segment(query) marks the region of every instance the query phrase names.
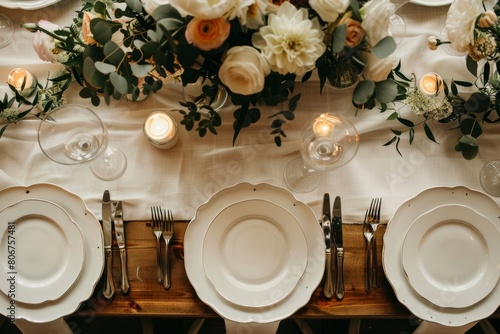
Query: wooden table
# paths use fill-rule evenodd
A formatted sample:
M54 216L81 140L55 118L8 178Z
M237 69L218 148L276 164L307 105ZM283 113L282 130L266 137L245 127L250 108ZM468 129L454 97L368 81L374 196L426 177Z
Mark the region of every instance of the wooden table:
M172 282L170 290L166 290L156 282L156 241L149 221L126 222L126 229L128 256L128 270L131 287L129 295L122 295L120 289L120 263L118 249L114 243L113 263L114 279L116 291L114 298L110 301L102 297L102 281L97 287L92 297L82 305L75 315L80 316L123 316L213 318L218 316L212 309L201 301L186 276L183 258L183 239L188 222L175 222L174 237L171 242L170 255ZM381 286L370 293L365 293L364 282L365 241L362 234L362 225L344 225L344 244L345 260L344 264L345 298L341 301L334 299L326 299L322 293L323 283L318 286L308 304L297 311L292 317L312 319L339 318L406 318L414 316L397 299L392 288L383 273L381 262L382 243L385 225L380 226L377 232L378 240L378 256L381 281ZM500 309L494 313L493 317L500 318Z

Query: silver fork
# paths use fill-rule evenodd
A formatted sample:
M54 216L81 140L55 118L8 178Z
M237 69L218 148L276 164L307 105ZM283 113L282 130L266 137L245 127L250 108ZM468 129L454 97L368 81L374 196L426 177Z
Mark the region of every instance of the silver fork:
M168 290L171 284L170 275L169 259L168 255L169 251L169 243L173 236L173 217L171 209L167 211L163 210L163 215L162 213L163 221L163 230L162 234L165 242L164 265L164 288Z
M380 223L380 215L382 198L373 198L372 201L370 213L368 219L373 231L372 250L372 271L371 282L373 288L377 288L379 285L378 264L377 249L377 242L376 233L378 226Z
M162 224L160 218L161 212L161 208L156 206L151 207L151 212L153 228L153 233L156 237L157 257L157 280L159 284L163 284L163 268L161 252L161 246L160 242L162 235L163 229Z
M367 242L366 249L365 277L365 288L366 292L370 292L372 288L372 278L371 280L372 272L372 263L373 259L372 254L372 247L373 235L374 235L372 226L369 223L367 217L372 208L370 205L370 209L366 210L365 217L363 224L363 234Z

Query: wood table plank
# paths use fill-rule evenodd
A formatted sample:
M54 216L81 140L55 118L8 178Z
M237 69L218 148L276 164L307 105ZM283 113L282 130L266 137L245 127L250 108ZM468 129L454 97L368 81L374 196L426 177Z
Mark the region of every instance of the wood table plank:
M126 223L128 267L131 289L128 295L122 295L120 289L120 263L118 249L115 242L113 249L113 270L116 293L111 301L102 298L102 280L98 285L92 297L82 305L75 315L84 317L103 316L146 316L210 318L219 317L212 309L200 300L186 275L183 258L183 239L188 222L176 222L174 228L174 236L171 242L170 257L172 281L170 290L166 290L156 282L156 242L151 227L151 221L135 221ZM381 281L380 287L367 294L364 289L365 242L362 233L362 225L344 225L344 246L345 258L344 267L345 295L344 300L326 299L322 293L323 281L315 290L308 304L298 310L292 317L313 319L336 318L403 318L412 317L411 313L397 300L392 288L384 275L381 262L382 258L383 235L385 231L385 225L380 226L377 232L378 240L378 256ZM500 318L500 309L492 316Z

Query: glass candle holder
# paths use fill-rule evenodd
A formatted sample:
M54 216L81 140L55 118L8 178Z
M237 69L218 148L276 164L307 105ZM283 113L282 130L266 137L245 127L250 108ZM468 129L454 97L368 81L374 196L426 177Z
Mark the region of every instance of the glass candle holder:
M437 95L443 88L443 81L441 77L437 73L431 72L426 74L421 78L421 79L419 83L419 90L423 92L425 94L430 96L435 95Z
M168 149L176 145L178 138L178 126L176 121L169 113L162 111L155 111L149 115L144 124L143 130L144 134L151 144L161 149Z
M32 94L36 88L38 82L36 77L26 70L22 68L15 68L8 74L7 82L17 90L19 94L26 97Z

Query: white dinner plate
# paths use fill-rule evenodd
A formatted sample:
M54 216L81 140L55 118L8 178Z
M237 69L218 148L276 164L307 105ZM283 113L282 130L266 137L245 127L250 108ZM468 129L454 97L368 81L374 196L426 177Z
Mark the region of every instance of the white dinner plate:
M54 203L44 200L28 199L16 203L0 211L0 242L3 246L0 250L0 260L3 276L10 279L0 280L0 289L12 299L18 302L36 304L51 300L55 300L62 296L74 283L79 276L82 269L84 259L83 240L80 230L63 209Z
M267 184L257 184L241 183L219 191L197 209L196 215L187 227L184 239L184 259L187 276L197 293L200 299L208 305L223 318L240 323L267 323L281 320L291 315L310 300L312 294L321 281L324 272L325 250L323 232L312 210L305 203L298 201L288 190ZM208 227L221 211L233 204L248 200L260 200L269 202L281 207L289 212L301 226L307 242L307 263L303 274L299 272L299 280L294 290L280 301L269 306L259 307L248 307L232 303L220 295L207 278L203 267L203 244Z
M307 245L304 233L299 223L288 211L271 202L259 200L248 200L231 205L221 211L208 227L203 246L203 264L206 275L220 295L229 301L239 305L251 307L259 307L271 305L278 302L287 296L295 287L303 273L307 262Z
M54 4L60 1L61 0L1 0L0 3L0 7L2 7L14 9L18 9L31 10L43 8Z
M493 223L483 216L467 207L459 205L443 205L424 213L415 220L407 232L402 251L402 263L411 285L422 296L437 305L443 307L454 307L461 308L471 306L486 297L496 285L500 274L500 245L498 241L497 230ZM443 294L453 294L454 298L451 302L439 297Z
M433 7L449 5L454 1L452 0L410 0L410 4L411 3L424 6Z
M500 305L500 285L498 281L492 292L479 302L468 307L458 308L445 308L434 304L417 293L408 280L402 264L402 248L404 239L414 220L424 213L438 206L454 204L466 206L480 213L495 224L497 231L493 237L500 244L500 207L488 196L483 193L463 187L434 187L423 191L405 202L398 208L393 217L388 223L384 238L382 259L384 271L399 301L403 304L416 316L423 320L454 327L468 324L489 317ZM455 297L452 293L444 293L438 297L451 304Z
M42 304L32 304L16 302L14 311L7 309L12 305L11 300L5 293L0 293L0 313L8 317L12 315L17 319L23 319L33 322L50 322L72 313L76 311L82 302L86 300L91 296L102 273L104 265L103 236L100 224L96 217L86 206L83 200L78 196L56 185L44 183L27 186L15 186L0 190L0 208L4 208L22 200L31 199L38 199L50 201L59 205L64 209L79 228L83 237L85 254L83 269L79 277L74 284L66 293L56 300L46 302Z

